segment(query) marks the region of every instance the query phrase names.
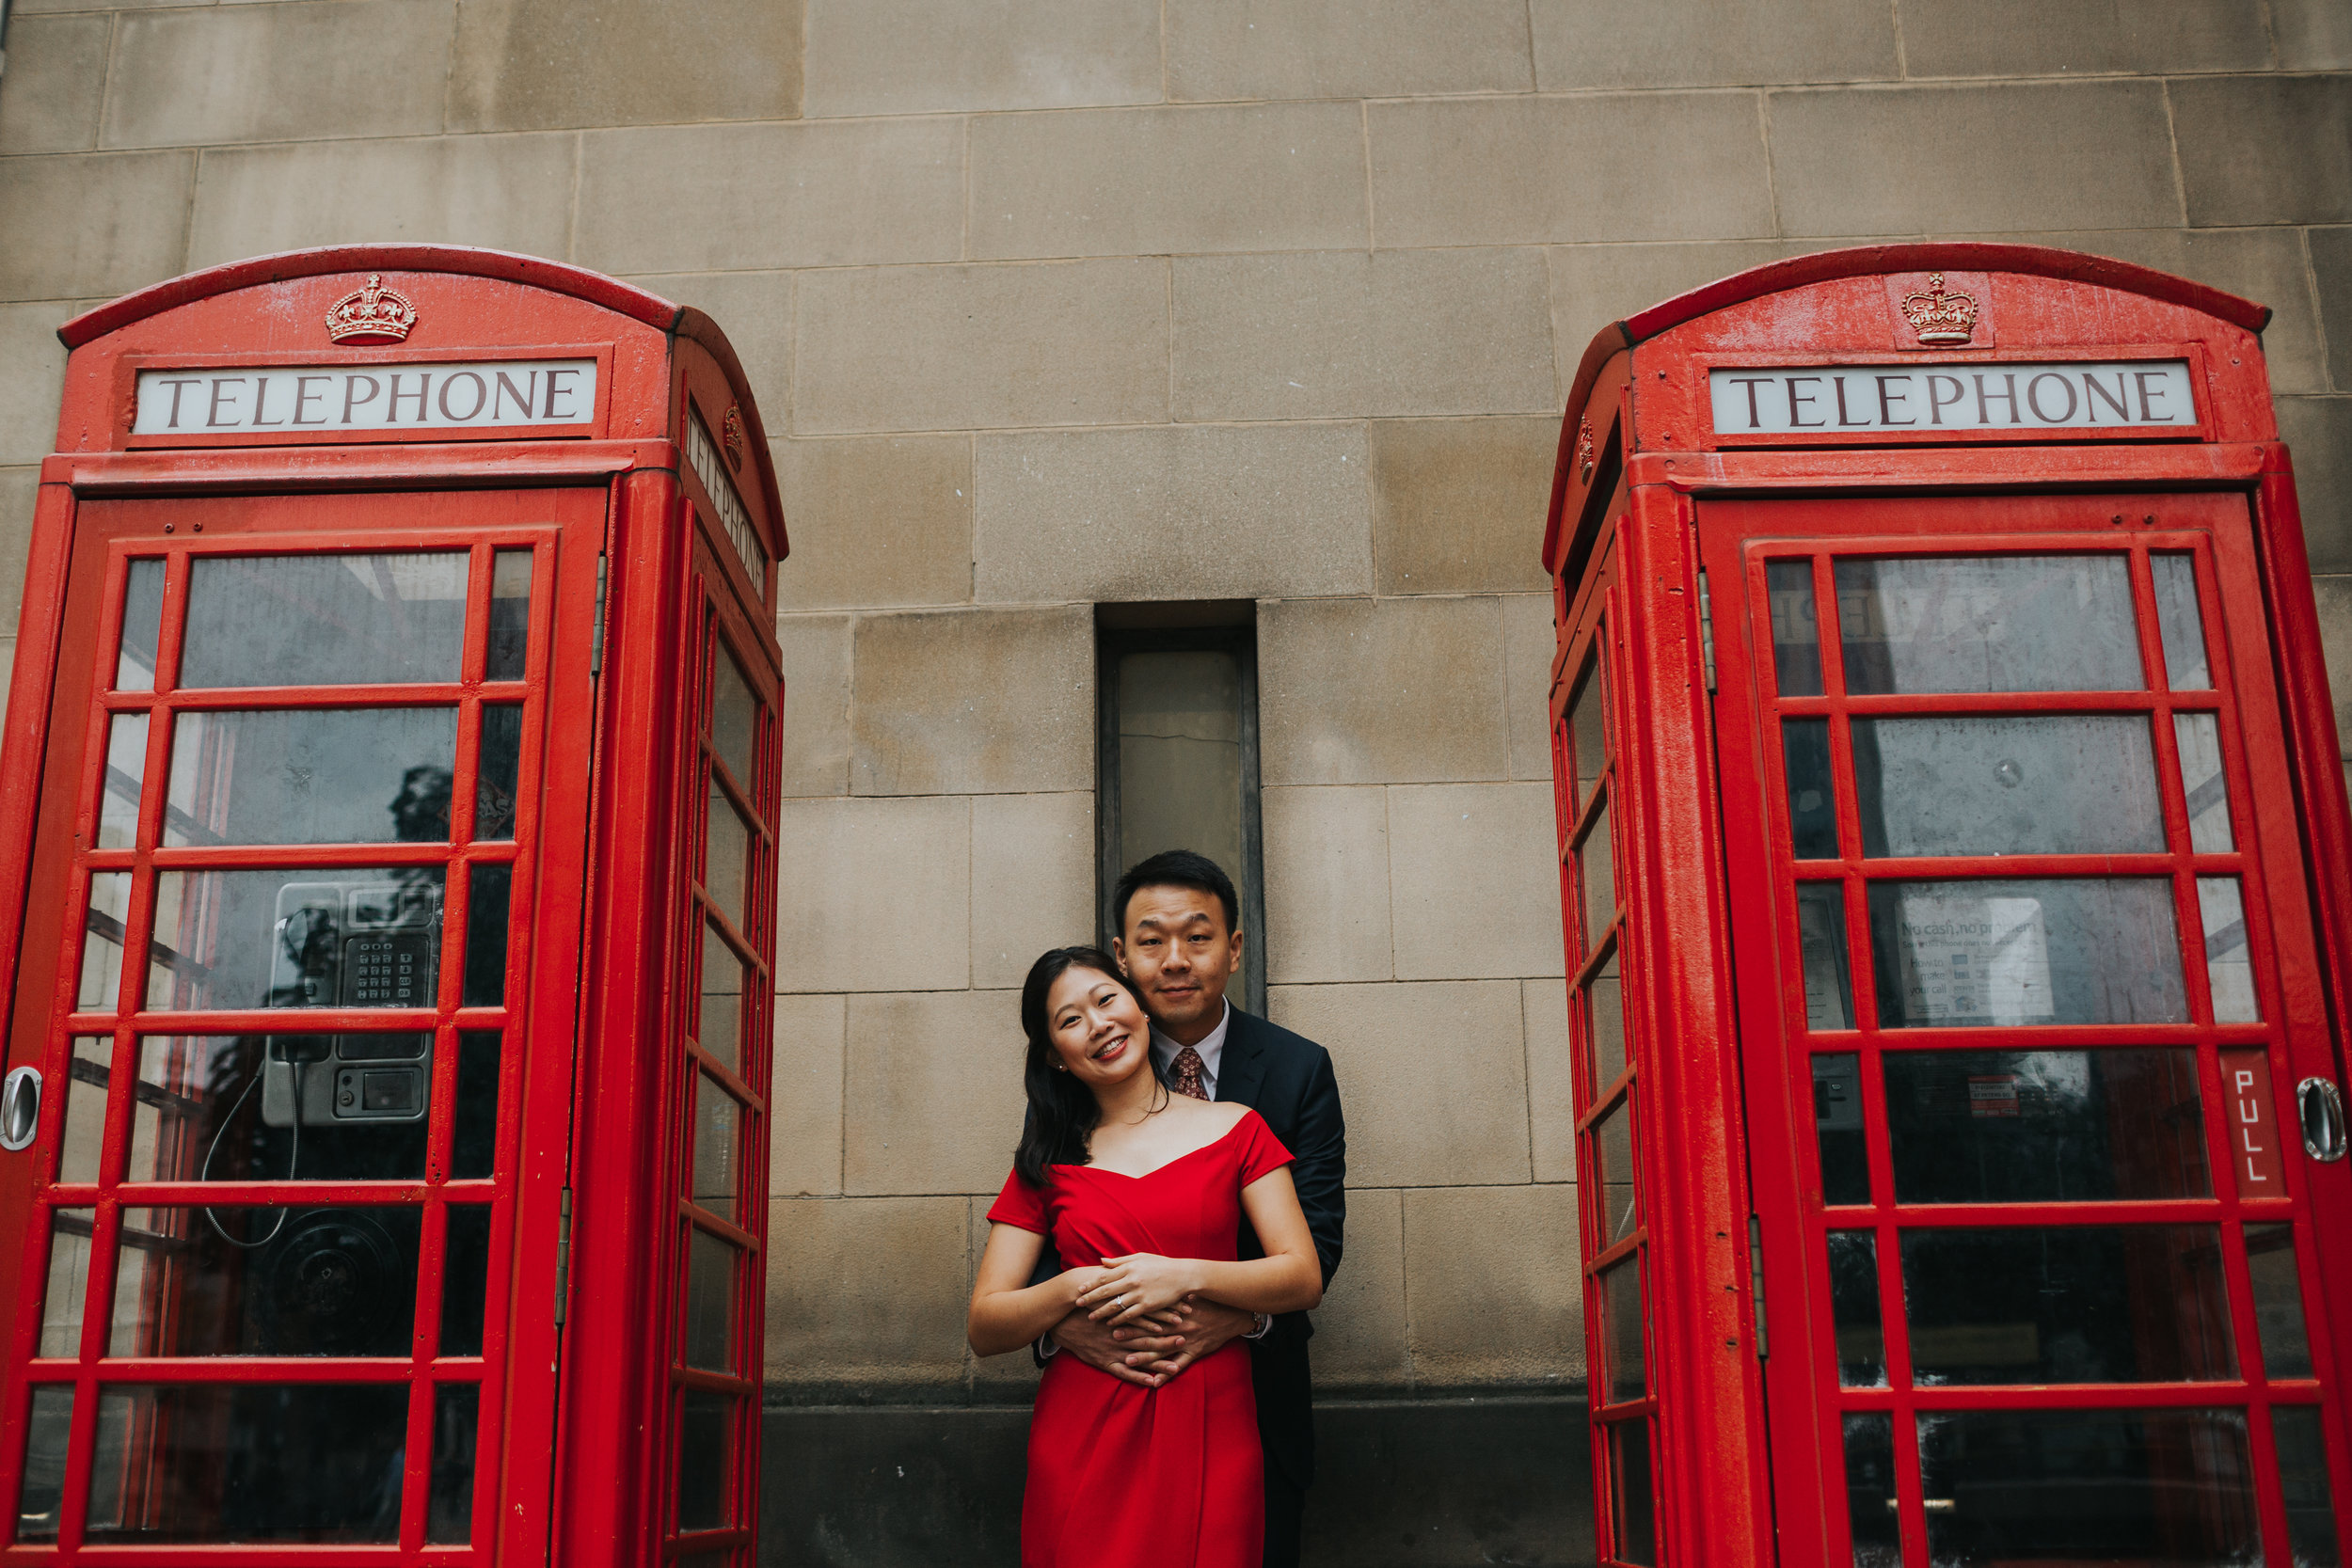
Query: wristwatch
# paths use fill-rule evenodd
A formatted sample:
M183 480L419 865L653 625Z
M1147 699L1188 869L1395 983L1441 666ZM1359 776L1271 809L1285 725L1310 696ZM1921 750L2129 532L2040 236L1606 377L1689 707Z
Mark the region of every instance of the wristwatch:
M1273 1315L1262 1312L1254 1315L1255 1323L1253 1329L1243 1338L1252 1340L1263 1339L1269 1333L1274 1322Z

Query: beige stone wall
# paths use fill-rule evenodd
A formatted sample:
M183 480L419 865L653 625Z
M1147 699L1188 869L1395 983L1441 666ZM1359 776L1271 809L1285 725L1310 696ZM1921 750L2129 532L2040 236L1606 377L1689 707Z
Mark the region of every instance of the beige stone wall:
M188 6L16 0L0 97L0 635L12 632L35 465L53 438L60 320L88 303L187 268L290 245L421 238L531 250L627 276L714 312L742 350L776 442L793 532L781 629L790 673L769 1354L777 1379L921 1388L1017 1386L1025 1366L973 1367L960 1340L963 1292L1018 1117L1013 990L1033 952L1092 927L1093 601L1155 596L1260 600L1271 1007L1334 1050L1355 1132L1349 1256L1317 1344L1327 1383L1443 1385L1580 1376L1572 1173L1542 697L1549 628L1534 554L1557 408L1585 341L1611 317L1761 260L1860 238L2012 235L2124 256L2256 296L2279 312L2267 341L2336 652L2352 661L2352 21L2341 0L328 0Z

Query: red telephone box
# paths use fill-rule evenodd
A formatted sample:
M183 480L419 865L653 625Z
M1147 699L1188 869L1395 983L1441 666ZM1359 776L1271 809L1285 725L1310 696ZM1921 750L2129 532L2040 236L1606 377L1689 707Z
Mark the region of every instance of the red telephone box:
M404 245L309 251L228 265L155 286L73 320L58 449L43 467L0 777L0 942L9 1006L1 1138L0 1495L13 1500L0 1560L749 1564L755 1501L780 668L771 609L784 526L760 420L736 356L709 319L613 280L518 255Z
M1667 302L1599 335L1569 398L1545 545L1560 630L1552 699L1602 1557L1641 1566L2338 1563L2352 1494L2344 1356L2352 1354L2352 1167L2344 1163L2342 1034L2352 995L2352 830L2288 455L2278 440L2258 336L2266 309L2181 279L2082 255L2013 245L1929 245L1837 251L1771 264Z

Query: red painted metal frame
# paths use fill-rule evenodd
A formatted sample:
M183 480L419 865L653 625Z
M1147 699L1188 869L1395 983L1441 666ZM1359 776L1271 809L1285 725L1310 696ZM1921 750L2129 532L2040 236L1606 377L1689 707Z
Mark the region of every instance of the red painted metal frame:
M1784 1549L1841 1560L1851 1552L1841 1510L1808 1511L1807 1498L1828 1498L1840 1413L1880 1408L1893 1412L1906 1535L1919 1535L1913 1411L1990 1408L2092 1409L2193 1405L2247 1408L2257 1474L2268 1471L2270 1403L2313 1403L2323 1386L2342 1387L2318 1281L2316 1236L2331 1228L2306 1162L2287 1163L2288 1197L2245 1197L2234 1181L2217 1049L2266 1051L2274 1086L2331 1066L2279 729L2242 497L2137 495L2023 500L1716 501L1700 505L1700 535L1716 582L1727 858L1741 896L1733 922L1743 990L1751 1154L1767 1243L1782 1261L1770 1305L1779 1354L1768 1369L1777 1420L1816 1439L1777 1444ZM1843 854L1837 862L1789 859L1778 717L1827 716L1841 737L1848 718L1891 713L2096 712L2149 714L2170 850L2152 854L1870 860L1869 877L2163 876L2172 882L2189 1004L2209 1018L2195 878L2241 878L2265 1023L1880 1029L1869 964L1851 964L1859 1029L1807 1034L1786 892L1793 879L1842 882L1850 947L1860 952L1867 927L1853 784L1842 759L1836 773ZM1809 1054L1857 1053L1874 1162L1887 1128L1878 1058L1890 1050L2155 1046L2197 1048L2213 1197L2170 1201L1824 1208L1812 1153ZM2202 1223L2223 1227L2239 1379L2174 1384L1910 1389L1898 1277L1898 1225L2018 1226L2060 1223ZM1914 696L1846 696L1836 659L1838 607L1827 577L1830 549L1840 555L2130 552L2146 682L2144 690ZM1821 1232L1866 1227L1876 1230L1891 1389L1842 1388L1820 1332ZM2244 1223L2297 1223L2317 1377L2275 1388L2250 1377L2258 1344L2239 1229ZM1762 581L1764 559L1807 559L1813 552L1827 696L1775 697ZM2199 562L2214 690L2168 692L2145 559L2148 551L2185 551ZM2237 848L2190 854L2169 715L2178 710L2220 715ZM2282 1548L2286 1520L2276 1488L2259 1489L2267 1539ZM2339 1414L2334 1495L2352 1485ZM2352 1328L2338 1309L2333 1334Z
M694 661L714 613L764 708L760 758L746 801L764 825L754 885L772 882L781 661L770 618L773 572L750 573L679 473L687 398L742 418L739 491L771 564L787 550L760 415L731 348L709 319L618 281L530 258L439 246L343 246L240 262L154 286L72 322L57 453L43 465L0 772L0 956L24 949L28 911L61 939L59 887L31 896L39 821L61 809L41 782L48 752L103 736L103 716L53 731L51 690L112 627L72 610L77 554L111 496L208 528L173 534L171 548L234 548L217 517L273 504L231 498L308 497L301 531L349 548L361 515L430 499L469 548L499 537L493 491L535 490L541 513L586 486L593 499L577 534L536 533L544 558L532 613L548 622L548 737L574 739L548 752L538 871L539 957L518 1011L533 1033L532 1110L508 1130L494 1180L302 1185L304 1193L415 1204L435 1195L516 1193L505 1320L543 1394L509 1402L500 1450L483 1452L473 1547L87 1547L79 1559L119 1562L549 1560L631 1565L662 1553L675 1316L658 1268L676 1248L684 1117L678 1018L696 863L685 853L701 754ZM530 431L416 441L367 432L342 444L128 450L128 362L263 364L510 356L597 356L604 368L595 433ZM733 1542L748 1543L755 1497L767 1032L774 899L765 891L755 911L741 1086L748 1094L738 1328L744 1393ZM420 322L401 350L337 350L324 341L324 309L373 273L417 302ZM385 863L451 855L408 847L272 855L206 849L134 852L141 863ZM27 1234L26 1162L0 1155L0 1253L41 1268L45 1238ZM141 1196L287 1202L287 1184L212 1182L140 1188ZM175 1370L181 1380L323 1378L281 1360L228 1359ZM24 1454L22 1380L13 1370L0 1416L0 1462L11 1474ZM333 704L449 702L442 688L337 688ZM209 1012L157 1019L207 1031L261 1024L270 1015ZM411 1377L409 1360L338 1364L360 1380ZM497 1009L443 1007L444 1032L509 1017ZM247 689L212 705L286 705L302 693ZM57 1548L11 1545L0 1560L61 1561ZM426 1022L427 1014L368 1013L371 1028ZM21 1285L4 1323L39 1313ZM326 1009L305 1015L310 1028L360 1022ZM436 1114L454 1088L437 1054Z
M252 1010L159 1011L142 1005L153 878L138 877L125 925L121 1009L73 1012L79 912L92 870L412 864L515 866L509 994L531 974L534 933L566 949L580 915L575 900L534 906L534 870L576 871L585 785L586 681L579 673L593 580L582 550L559 562L560 514L592 536L601 527L601 497L561 491L468 498L469 526L435 528L419 518L417 498L348 498L337 507L336 531L321 534L315 508L298 500L166 499L92 502L80 518L84 613L73 615L55 706L65 738L81 714L82 746L53 749L44 794L51 819L72 813L72 833L47 835L49 861L94 840L108 722L115 712L150 712L145 778L165 777L177 711L399 705L455 707L459 716L450 844L168 848L159 844L163 799L151 792L141 811L136 848L72 852L74 871L28 933L26 975L56 966L48 998L19 981L13 1039L48 1036L44 1075L62 1087L73 1036L113 1037L113 1082L132 1082L141 1037L255 1033L286 1027L285 1013ZM564 1104L571 1021L564 989L513 1007L461 1005L469 899L452 896L444 927L437 1007L414 1013L318 1009L304 1016L309 1026L409 1027L437 1033L426 1169L420 1181L119 1182L129 1134L131 1097L112 1094L97 1186L48 1182L41 1207L94 1209L89 1300L110 1300L118 1218L126 1205L368 1203L423 1206L413 1359L364 1361L314 1358L114 1359L103 1346L104 1317L86 1312L82 1369L33 1355L40 1316L23 1291L10 1306L9 1360L40 1383L70 1376L86 1410L103 1384L433 1382L479 1384L485 1456L509 1451L497 1438L508 1427L528 1452L549 1402L554 1346L551 1323L512 1313L513 1273L493 1274L480 1356L441 1359L436 1352L443 1200L472 1200L492 1209L491 1257L506 1256L534 1210L552 1207L561 1166L531 1171L517 1164L526 1103ZM400 687L249 688L182 692L175 673L190 558L388 548L461 550L471 556L464 663L458 683ZM446 1178L460 1030L504 1034L495 1176L454 1182ZM526 721L517 802L544 804L519 813L514 842L471 839L478 715L485 701L521 702ZM132 558L167 562L161 660L150 691L111 693L105 676L119 636L122 585ZM526 548L535 557L529 661L519 681L484 680L492 552ZM474 1548L423 1546L431 1404L412 1401L400 1551L419 1562L484 1560ZM237 1557L235 1547L79 1546L80 1514L72 1505L56 1548L8 1547L0 1560L143 1562ZM545 1477L528 1472L476 1489L475 1528L486 1542L508 1506L544 1510ZM14 1496L23 1449L20 1407L12 1394L0 1428L0 1495ZM46 1228L20 1212L17 1278L31 1284L46 1275ZM68 1463L66 1495L77 1501L88 1488L91 1423L85 1419ZM48 1096L41 1151L55 1153L68 1096ZM384 1547L313 1547L300 1554L326 1561L386 1556ZM557 605L574 600L569 641L560 635ZM574 746L549 734L570 713ZM37 883L57 883L36 863Z
M739 781L717 753L710 737L716 659L758 671L768 657L735 595L719 590L734 578L725 535L704 517L694 551L686 606L697 745L683 753L688 807L680 813L679 863L694 868L677 938L678 1003L668 1036L678 1053L670 1090L675 1132L669 1180L677 1201L660 1273L673 1283L667 1300L676 1326L661 1341L670 1348L664 1402L690 1389L734 1396L739 1436L726 1503L732 1525L684 1532L674 1514L679 1478L671 1470L664 1492L665 1553L673 1557L754 1544L759 1446L758 1338L750 1328L764 1301L766 1126L769 1053L749 1049L770 1029L773 990L774 829L780 786L772 708L755 717L753 779ZM698 1229L738 1249L734 1284L734 1375L688 1367L683 1347L689 1237ZM737 1164L736 1222L717 1214L691 1199L696 1114L706 1084L713 1084L739 1106L743 1155ZM747 973L737 1065L732 1066L702 1040L698 1006L705 923L714 925ZM707 893L707 811L714 787L734 802L753 827L747 929L723 913Z
M1619 582L1619 789L1640 808L1617 832L1628 943L1654 956L1640 1002L1627 979L1628 1012L1649 1008L1644 1202L1649 1235L1661 1563L1818 1562L1830 1540L1786 1512L1792 1494L1834 1499L1835 1492L1791 1485L1791 1466L1842 1471L1841 1455L1775 1391L1770 1428L1747 1241L1750 1213L1802 1192L1786 1131L1753 1126L1740 1070L1749 1035L1781 1028L1787 1000L1770 977L1733 964L1733 939L1765 919L1762 866L1733 866L1724 851L1732 809L1754 816L1767 757L1740 755L1708 694L1699 597L1711 585L1718 657L1735 657L1745 568L1700 574L1710 510L1740 497L2008 497L2136 493L2134 518L2231 494L2252 511L2224 570L2237 701L2252 749L2275 757L2259 846L2282 981L2306 1023L2298 1052L2343 1082L2340 1015L2352 983L2352 831L2287 453L2278 442L2258 338L2265 309L2179 278L2095 258L2021 245L1906 245L1820 253L1761 267L1658 306L1599 333L1580 365L1564 420L1544 544L1563 643L1554 673L1555 719L1573 668L1568 642L1590 634L1586 579L1607 565ZM1720 441L1709 429L1705 366L1793 356L1919 358L1921 344L1900 340L1887 279L1940 272L1983 275L1991 309L1979 339L1998 351L1941 356L2086 358L2120 350L2195 351L2201 438L1829 449ZM1826 1331L1800 1248L1768 1237L1762 1254L1773 1358L1795 1354L1783 1335ZM2344 1258L2311 1261L2313 1336L2352 1334ZM2352 1234L2342 1165L2306 1170L2316 1236ZM2315 942L2278 945L2296 911L2308 911ZM2333 1433L2339 1513L2347 1504L2342 1425ZM2283 1062L2274 1061L2274 1090L2287 1095Z

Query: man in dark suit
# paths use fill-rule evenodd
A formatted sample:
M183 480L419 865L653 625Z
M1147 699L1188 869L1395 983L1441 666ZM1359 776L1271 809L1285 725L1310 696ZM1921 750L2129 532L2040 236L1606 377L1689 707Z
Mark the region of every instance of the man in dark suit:
M1188 850L1173 850L1150 857L1126 872L1113 892L1110 912L1119 930L1112 950L1151 1017L1153 1062L1172 1090L1209 1100L1239 1101L1255 1109L1294 1156L1293 1179L1328 1284L1341 1259L1344 1210L1344 1126L1330 1058L1323 1047L1230 1005L1224 991L1244 950L1233 882L1213 861ZM1148 1383L1153 1373L1172 1375L1238 1338L1249 1338L1258 1415L1265 1463L1266 1521L1265 1568L1295 1568L1306 1489L1313 1478L1314 1447L1308 1343L1312 1328L1304 1311L1266 1320L1205 1301L1189 1306L1179 1330L1165 1338L1110 1331L1075 1311L1055 1329L1041 1354L1072 1354L1126 1381ZM1263 1257L1263 1248L1245 1219L1238 1243L1241 1259ZM1040 1272L1047 1276L1062 1268L1049 1245Z

